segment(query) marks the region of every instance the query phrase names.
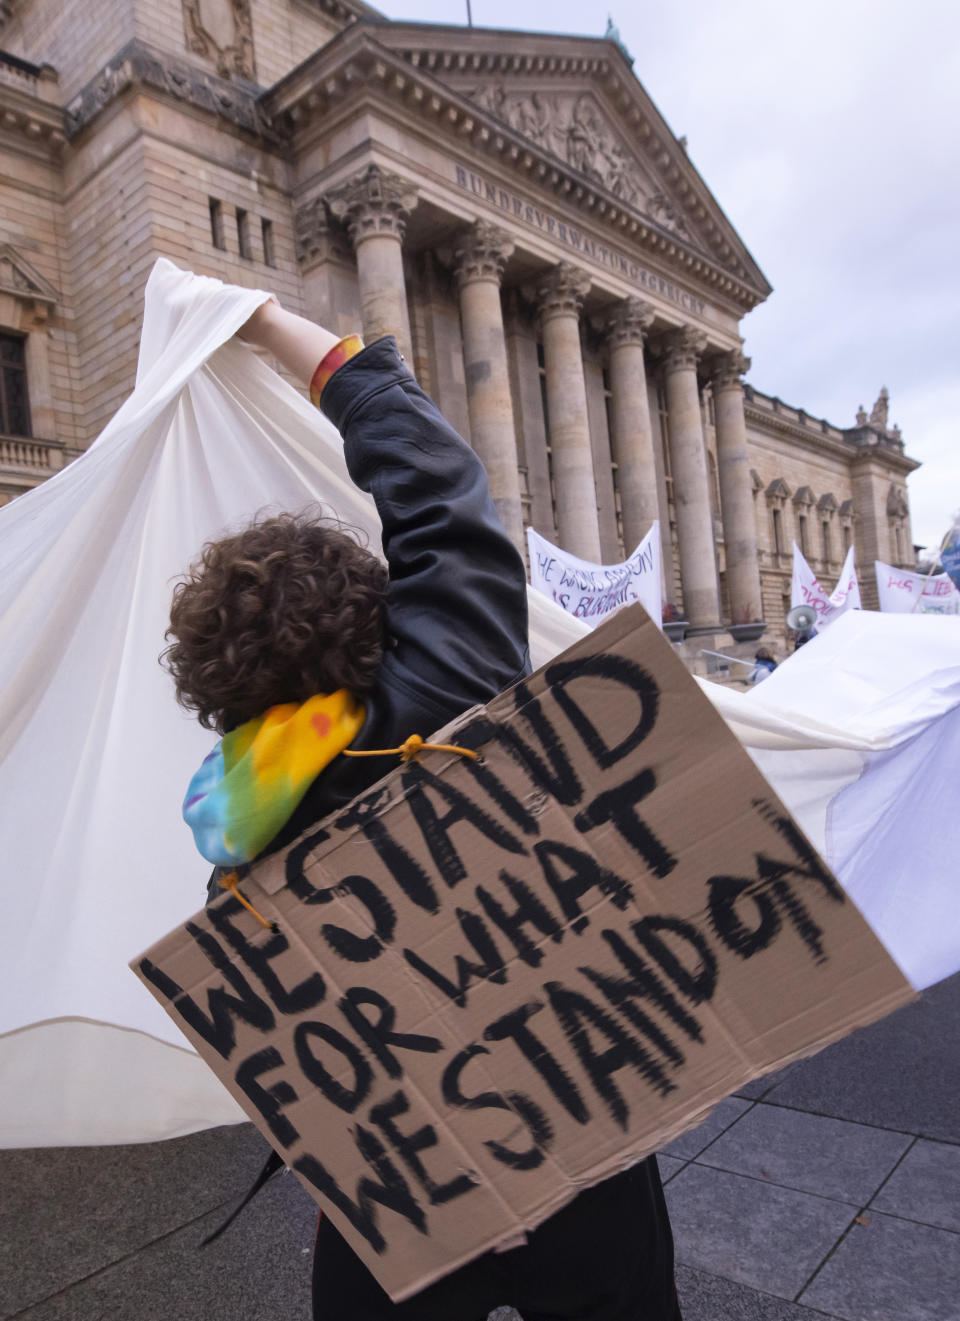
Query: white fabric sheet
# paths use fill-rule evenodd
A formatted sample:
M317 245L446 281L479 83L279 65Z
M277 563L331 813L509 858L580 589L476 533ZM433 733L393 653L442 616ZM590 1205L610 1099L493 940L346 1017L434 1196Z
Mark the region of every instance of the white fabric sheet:
M376 511L348 481L336 431L233 334L267 295L188 275L160 260L148 284L137 388L89 451L62 473L0 511L0 854L8 947L0 1010L0 1145L17 1146L147 1141L242 1118L241 1114L126 967L129 960L198 907L208 872L179 816L181 794L213 737L174 705L170 682L158 666L172 581L206 541L268 507L298 508L319 501L378 543ZM904 780L932 766L941 777L959 735L950 715L960 702L960 620L848 614L747 695L704 684L704 690L846 883L918 987L960 967L956 909L943 900L957 853L960 814L944 813L940 792L903 797ZM534 592L530 596L533 661L538 666L588 629ZM863 867L858 828L867 819L887 840Z

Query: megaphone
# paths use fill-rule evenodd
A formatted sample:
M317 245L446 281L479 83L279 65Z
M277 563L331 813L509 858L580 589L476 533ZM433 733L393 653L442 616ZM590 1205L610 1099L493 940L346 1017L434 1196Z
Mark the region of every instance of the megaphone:
M785 622L788 628L794 631L803 633L810 632L815 626L817 619L816 611L810 606L801 604L794 607L788 612Z

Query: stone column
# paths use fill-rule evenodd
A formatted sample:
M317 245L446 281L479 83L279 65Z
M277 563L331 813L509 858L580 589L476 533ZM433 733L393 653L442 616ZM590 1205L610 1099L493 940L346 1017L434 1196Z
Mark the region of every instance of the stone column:
M713 526L705 443L703 434L696 364L706 345L706 336L688 326L669 333L665 340L664 367L668 420L684 609L691 625L706 631L720 628L720 609Z
M749 369L750 360L737 351L720 355L713 360L711 377L713 390L719 483L726 558L726 578L733 624L742 624L761 620L763 616L753 486L750 474L741 375Z
M645 334L655 315L652 305L631 296L613 307L606 323L609 349L612 429L611 441L620 495L625 554L630 554L660 516L654 451L644 358ZM665 545L669 540L669 528L663 527Z
M412 344L402 259L402 243L407 220L418 202L415 188L401 177L386 172L372 163L363 172L329 195L327 200L331 214L346 225L356 253L363 333L367 342L387 334L395 334L402 356L412 365Z
M492 496L505 530L523 553L523 523L517 449L500 293L501 272L514 247L505 233L481 221L460 237L454 249L455 267L459 287L464 361L471 442L486 468Z
M586 560L599 563L601 554L588 413L578 320L589 285L589 277L570 264L560 264L538 286L537 293L542 324L548 416L558 531L561 547Z

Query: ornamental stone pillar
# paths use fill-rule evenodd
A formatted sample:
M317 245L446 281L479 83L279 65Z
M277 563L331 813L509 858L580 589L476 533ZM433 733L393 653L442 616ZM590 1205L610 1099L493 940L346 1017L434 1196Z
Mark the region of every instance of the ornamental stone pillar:
M698 361L706 345L706 336L690 327L684 327L666 336L663 362L682 586L685 613L693 627L708 631L720 627L720 608L712 513L705 443L703 433L697 373Z
M579 329L579 317L589 285L589 277L571 265L563 263L550 272L538 286L537 293L542 325L549 434L551 448L558 533L561 547L586 560L600 563L601 551L586 392Z
M514 247L505 233L481 221L460 237L454 249L455 267L459 287L466 386L472 444L486 468L493 500L507 533L523 553L523 521L517 449L500 291L502 270Z
M407 220L417 203L417 192L405 179L383 171L378 165L372 164L327 197L330 213L346 225L356 254L363 332L367 342L388 334L395 334L401 354L410 365L413 361L411 336L402 259L402 244Z
M614 307L607 318L611 399L611 442L620 495L625 553L629 555L660 516L653 440L647 392L644 352L646 332L653 319L654 308L636 297L628 297Z
M725 546L726 578L733 624L739 624L762 620L762 600L752 479L750 473L741 375L749 369L750 360L737 351L718 356L713 360L711 378L713 389L719 483Z

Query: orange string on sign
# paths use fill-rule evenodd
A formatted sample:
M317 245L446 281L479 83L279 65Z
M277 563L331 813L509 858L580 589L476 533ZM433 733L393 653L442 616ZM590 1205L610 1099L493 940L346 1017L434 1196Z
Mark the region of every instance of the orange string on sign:
M275 924L265 919L249 901L238 890L239 880L238 874L234 871L223 876L219 881L220 888L227 890L267 929L274 930Z
M426 742L416 733L407 738L401 746L389 749L367 750L354 750L347 748L343 750L344 755L356 757L390 755L399 755L404 762L412 760L423 750L448 751L475 760L480 758L476 751L456 745L439 744Z

